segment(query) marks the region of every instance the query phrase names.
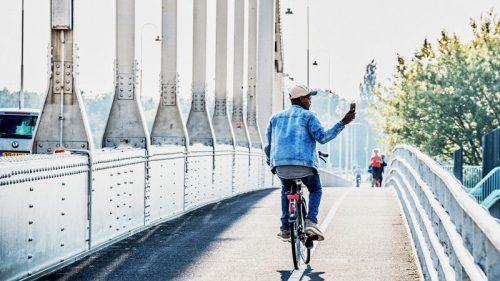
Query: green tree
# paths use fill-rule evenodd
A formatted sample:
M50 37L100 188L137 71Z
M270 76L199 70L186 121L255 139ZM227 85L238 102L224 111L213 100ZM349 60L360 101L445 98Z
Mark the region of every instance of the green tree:
M376 84L376 64L374 60L372 60L366 67L365 73L363 78L363 82L359 85L360 90L360 94L361 100L369 100L373 95L373 91Z
M391 147L399 143L413 144L436 158L449 158L454 150L463 147L465 163L478 165L481 161L481 146L482 136L500 125L500 76L500 25L492 11L486 16L481 18L479 24L472 20L471 25L475 39L467 43L462 43L457 36L443 31L438 41L438 46L435 52L428 40L424 40L423 44L409 61L398 55L396 71L388 86L378 85L374 94L382 101L373 105L380 112L382 121L379 125L388 133L387 143Z

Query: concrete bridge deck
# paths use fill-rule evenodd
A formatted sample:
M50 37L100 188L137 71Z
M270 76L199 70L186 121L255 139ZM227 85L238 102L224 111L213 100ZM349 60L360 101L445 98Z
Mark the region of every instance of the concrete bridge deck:
M132 236L41 279L44 280L289 280L293 272L289 243L281 242L274 237L279 229L279 189L267 189L243 195L201 208L181 217ZM305 269L301 280L419 280L420 276L399 204L396 196L392 189L325 188L320 213L320 225L325 229L326 241L317 244L310 265Z

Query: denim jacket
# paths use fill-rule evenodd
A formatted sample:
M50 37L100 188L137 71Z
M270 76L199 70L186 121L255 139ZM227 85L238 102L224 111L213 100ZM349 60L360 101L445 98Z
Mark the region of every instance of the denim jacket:
M344 129L344 124L340 121L330 129L325 130L322 126L315 113L304 109L297 105L292 105L289 109L278 113L271 117L267 130L267 143L265 147L265 153L272 169L277 166L288 165L294 165L310 167L317 169L319 164L316 146L316 141L323 144L335 138Z

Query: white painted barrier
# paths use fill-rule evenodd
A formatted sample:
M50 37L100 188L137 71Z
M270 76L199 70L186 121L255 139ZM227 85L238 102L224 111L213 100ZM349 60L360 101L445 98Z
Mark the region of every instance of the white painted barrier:
M57 269L115 242L154 225L210 203L263 187L267 167L263 167L262 150L228 146L207 147L203 146L190 146L187 152L184 147L167 146L163 147L151 147L149 151L142 149L104 149L96 151L91 156L58 154L0 158L0 280L13 280L34 279Z
M398 146L395 150L388 169L386 185L394 187L399 196L410 228L425 280L500 280L500 225L492 216L469 195L463 189L454 177L429 157L411 146Z

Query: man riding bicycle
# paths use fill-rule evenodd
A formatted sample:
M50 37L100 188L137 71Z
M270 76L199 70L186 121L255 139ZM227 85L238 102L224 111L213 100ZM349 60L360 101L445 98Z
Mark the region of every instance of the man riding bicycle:
M355 109L352 107L342 120L326 131L322 126L315 113L309 111L311 104L311 97L317 94L317 92L310 92L306 86L299 85L292 88L289 94L292 106L288 109L272 116L267 129L267 142L265 149L268 163L273 171L277 174L282 183L281 200L281 207L282 211L280 232L276 235L280 239L287 242L290 238L290 233L288 221L288 202L286 194L295 179L300 179L309 191L309 207L305 224L305 230L307 234L316 237L318 241L324 240L324 235L317 225L317 217L322 194L322 188L318 171L318 162L316 146L316 142L324 144L333 139L355 118Z

